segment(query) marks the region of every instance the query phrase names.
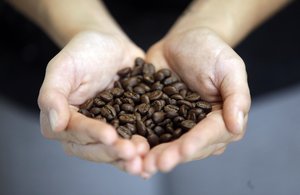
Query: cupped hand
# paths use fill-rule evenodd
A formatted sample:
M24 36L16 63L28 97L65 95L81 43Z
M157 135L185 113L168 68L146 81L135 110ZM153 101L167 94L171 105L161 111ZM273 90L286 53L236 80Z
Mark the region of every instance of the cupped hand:
M114 35L104 34L97 32L82 32L75 36L48 64L44 81L40 91L38 102L40 108L41 130L43 135L48 138L61 141L67 153L90 161L110 163L132 174L138 174L142 169L142 161L141 157L150 149L144 138L137 136L133 136L132 140L125 140L120 138L113 127L105 123L88 118L77 112L77 106L81 104L86 100L94 96L98 92L112 85L116 77L116 72L126 66L130 66L137 56L143 57L143 52L131 42L126 39L117 37Z
M231 47L226 44L216 33L209 29L202 28L198 28L167 36L150 48L147 53L146 60L162 68L169 67L193 90L198 92L204 100L211 102L213 106L212 112L192 129L177 140L154 147L146 156L144 160L144 177L149 177L157 171L169 171L179 164L190 161L205 158L211 155L221 154L229 143L241 139L244 134L251 102L249 90L247 82L247 76L244 63Z

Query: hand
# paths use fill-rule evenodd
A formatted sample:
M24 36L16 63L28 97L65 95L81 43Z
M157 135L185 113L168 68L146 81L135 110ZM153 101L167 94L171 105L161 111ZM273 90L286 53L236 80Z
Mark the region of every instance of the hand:
M142 161L141 157L150 149L144 138L135 135L131 140L126 140L119 138L114 128L108 124L88 118L81 114L77 113L77 109L75 106L82 104L85 100L94 96L98 92L106 88L112 84L116 78L116 72L120 69L130 65L138 55L143 57L143 52L133 44L129 40L112 35L93 32L82 32L77 35L63 48L61 52L50 61L48 65L44 81L40 91L38 103L41 110L40 116L42 134L47 138L59 140L63 145L67 153L87 160L99 162L110 163L132 174L138 174L142 169Z
M169 67L183 79L191 89L198 92L204 100L213 103L213 111L192 129L177 140L154 147L146 156L144 160L144 177L149 177L157 171L169 171L178 164L207 157L211 155L220 154L224 151L228 143L241 139L244 134L251 100L247 81L247 77L244 64L241 58L215 33L211 30L202 28L197 28L166 37L150 48L145 59L159 66L158 68Z

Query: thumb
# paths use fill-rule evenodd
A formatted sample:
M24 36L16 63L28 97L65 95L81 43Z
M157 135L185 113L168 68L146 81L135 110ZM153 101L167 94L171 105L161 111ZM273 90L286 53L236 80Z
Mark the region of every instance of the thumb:
M67 126L70 118L70 111L68 101L69 91L68 82L63 79L65 76L50 70L48 66L45 78L39 93L38 102L39 107L42 113L44 112L50 122L51 129L54 131L60 131L65 130Z
M242 134L246 124L247 120L248 113L250 108L251 101L249 89L247 81L247 77L244 64L242 61L239 60L235 62L231 62L230 69L227 74L224 78L221 83L221 87L220 88L222 97L224 102L223 107L223 115L227 129L235 134Z

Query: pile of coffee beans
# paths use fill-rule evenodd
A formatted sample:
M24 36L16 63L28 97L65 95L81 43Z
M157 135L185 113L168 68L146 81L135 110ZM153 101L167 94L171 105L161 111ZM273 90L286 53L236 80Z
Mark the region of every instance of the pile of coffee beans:
M119 75L120 79L114 83L114 87L103 91L97 94L96 97L89 99L80 106L79 112L87 116L110 124L115 127L119 135L126 139L130 139L132 135L136 134L146 137L151 147L153 147L159 144L171 141L178 138L184 133L192 128L200 121L212 110L212 105L200 99L200 95L188 89L186 85L175 75L168 69L161 69L156 71L154 65L150 63L146 63L142 58L137 58L133 68L128 67L120 70L117 74Z

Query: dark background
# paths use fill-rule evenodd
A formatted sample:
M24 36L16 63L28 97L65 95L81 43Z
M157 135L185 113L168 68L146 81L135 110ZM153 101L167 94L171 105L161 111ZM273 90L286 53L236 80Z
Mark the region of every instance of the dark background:
M34 112L38 110L36 101L41 84L44 76L45 68L48 62L59 50L49 38L36 26L17 12L7 4L0 2L0 22L1 26L0 35L0 95L12 100L17 104L25 107ZM237 53L243 58L246 64L249 77L249 84L253 98L287 87L300 83L300 66L299 62L300 50L300 1L296 1L290 5L257 29L240 44L236 49ZM113 15L122 27L135 42L145 50L164 35L190 1L183 0L173 1L169 0L165 1L159 1L157 0L148 2L135 0L112 1L106 0L107 5Z

